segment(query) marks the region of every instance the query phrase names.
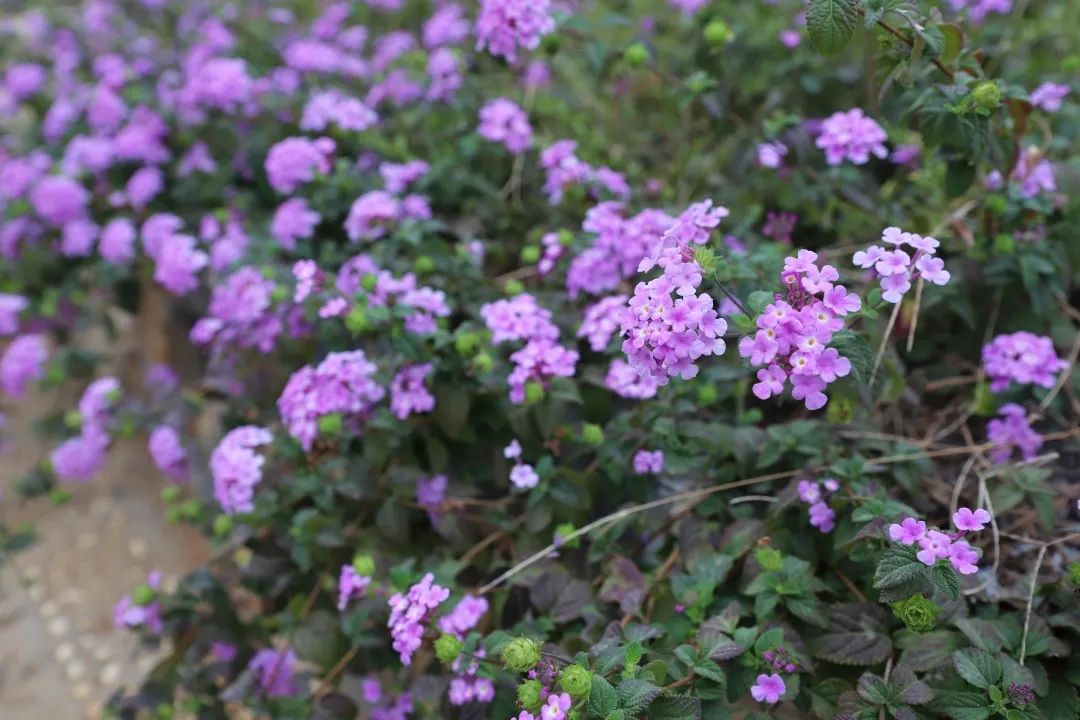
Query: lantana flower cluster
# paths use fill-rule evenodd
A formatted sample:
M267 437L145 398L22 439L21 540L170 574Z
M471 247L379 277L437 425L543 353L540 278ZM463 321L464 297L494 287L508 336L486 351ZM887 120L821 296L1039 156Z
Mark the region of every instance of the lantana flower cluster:
M835 528L835 511L827 504L828 497L839 490L839 482L833 478L827 478L819 482L806 479L798 481L797 490L800 501L809 505L809 524L823 533L830 533Z
M911 287L913 281L921 279L939 286L947 285L951 277L944 265L944 261L934 255L940 244L935 238L902 231L896 227L887 227L882 234L882 242L895 247L891 250L874 245L854 253L853 260L855 265L864 269L872 269L880 279L882 298L891 303L898 303Z
M78 406L80 427L80 435L70 438L53 450L50 457L53 469L58 479L71 482L89 481L103 468L107 459L107 451L111 441L108 425L111 419L111 409L120 398L121 388L119 381L111 376L93 381L84 392Z
M150 572L146 583L133 593L123 596L114 607L113 616L113 623L115 628L139 628L147 630L155 635L159 635L163 629L162 607L159 596L159 592L161 588L162 576L161 572Z
M434 583L434 576L429 572L405 593L396 593L388 600L391 612L388 624L392 640L393 649L398 652L403 665L409 666L416 651L421 646L423 634L430 616L450 595L449 590Z
M758 382L751 388L756 397L763 400L782 393L790 381L792 398L803 401L808 410L817 410L824 406L828 399L824 391L830 383L850 373L850 360L828 345L834 334L843 327L843 317L861 308L860 298L838 283L839 273L830 265L817 266L817 253L803 249L796 256L787 258L781 278L786 289L786 296L776 294L774 302L768 305L754 322L758 329L753 337L744 337L739 344L740 355L749 359L752 366L764 368L757 372Z
M474 31L477 38L476 50L484 50L511 63L517 60L519 49L533 50L539 47L541 37L555 30L555 21L551 14L550 0L482 0Z
M416 413L424 413L432 411L435 406L435 398L425 385L425 381L432 371L434 367L432 363L421 363L404 366L393 378L390 389L391 395L390 405L393 413L398 419L403 420Z
M862 109L854 108L848 111L838 112L825 119L821 124L820 132L816 140L816 146L825 151L827 164L834 166L842 164L845 160L857 165L866 164L872 155L879 158L887 157L888 151L885 145L888 136L878 123L865 115Z
M1014 403L1008 403L999 408L999 417L989 421L987 425L987 438L993 445L989 453L990 459L996 463L1007 463L1012 457L1017 450L1024 461L1034 459L1043 444L1043 437L1032 428L1028 421L1026 412L1022 406Z
M727 349L723 336L727 329L727 322L718 316L711 295L696 292L703 279L701 268L693 258L693 247L706 244L711 232L728 213L726 208L712 206L710 200L689 207L662 236L650 254L641 260L638 271L646 272L656 266L662 268L664 274L647 282L638 283L628 304L628 312L624 315L622 331L625 338L622 348L631 366L643 377L648 377L661 387L676 375L688 380L696 376L699 370L695 361L702 356L721 355Z
M266 459L255 452L255 448L272 443L273 437L269 430L261 427L248 425L235 428L225 435L211 455L209 465L214 484L214 494L223 511L227 514L251 512L254 508L254 490L262 481L262 467Z
M539 482L539 477L532 465L522 462L522 448L518 440L514 439L503 451L504 457L514 461L514 466L511 470L509 478L514 487L525 490L534 488Z
M900 523L890 525L888 531L891 539L906 546L918 545L917 560L928 566L933 566L940 560L947 559L958 573L966 575L976 573L978 569L979 553L963 538L969 532L981 531L991 520L991 515L985 510L981 508L974 510L962 506L953 516L953 522L957 529L956 533L948 533L928 528L926 523L911 517L903 519Z
M507 379L510 389L510 401L519 405L526 400L526 385L534 382L545 388L550 379L556 377L572 377L579 357L577 352L558 344L559 330L551 320L551 312L538 304L532 295L521 294L509 299L504 299L482 305L480 313L492 335L492 342L497 345L503 342L526 340L526 346L510 355L514 367Z
M545 174L544 190L551 205L560 205L566 192L575 187L586 186L593 190L604 189L614 197L624 200L629 198L631 191L624 175L606 166L595 167L577 156L577 141L563 139L555 142L540 153L540 165Z
M1050 338L1023 331L999 335L981 349L984 370L990 382L990 389L994 392L1001 392L1014 383L1022 385L1033 384L1046 388L1053 387L1056 375L1067 366L1066 362L1058 357Z

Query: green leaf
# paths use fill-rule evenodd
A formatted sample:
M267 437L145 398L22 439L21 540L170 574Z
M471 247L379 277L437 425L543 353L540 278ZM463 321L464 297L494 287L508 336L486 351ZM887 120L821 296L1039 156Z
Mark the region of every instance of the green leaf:
M959 600L960 596L960 583L958 575L952 566L946 563L938 563L931 569L930 576L932 582L937 590L953 601Z
M747 297L747 303L750 309L756 314L761 314L767 306L775 300L774 293L762 290L758 290L753 292Z
M838 53L845 48L852 36L857 22L857 13L851 0L811 0L807 13L807 27L812 44L821 54L830 55Z
M867 702L877 706L885 705L890 701L892 694L888 685L882 678L871 673L867 672L860 677L857 683L857 692L860 697Z
M954 720L984 720L990 716L990 710L987 706L986 701L981 693L967 692L939 692L929 707L937 713L942 714Z
M592 688L587 703L588 710L593 714L600 717L605 717L618 707L618 693L613 685L601 676L594 676Z
M841 330L834 334L830 342L830 346L836 349L840 354L848 359L851 363L855 379L861 381L867 381L872 371L874 360L874 351L865 338L849 330Z
M992 655L985 651L973 648L956 651L953 655L953 664L958 673L969 683L984 690L997 683L1002 674L1002 668L1000 662Z
M885 631L883 612L876 606L867 604L840 604L830 610L828 632L812 641L811 647L815 656L843 665L872 665L885 660L892 652L892 645Z
M892 545L885 552L875 572L873 586L878 589L892 588L904 584L925 573L928 567L916 558L916 551L913 546Z
M658 698L650 705L648 715L651 720L700 720L702 716L702 707L700 698L683 695L671 695Z
M1075 688L1060 680L1055 680L1050 683L1049 691L1046 696L1038 701L1038 706L1042 713L1043 720L1074 720L1080 716L1080 699Z
M661 688L651 683L637 679L630 679L622 682L617 689L619 707L630 715L636 715L649 706L651 702L661 694Z

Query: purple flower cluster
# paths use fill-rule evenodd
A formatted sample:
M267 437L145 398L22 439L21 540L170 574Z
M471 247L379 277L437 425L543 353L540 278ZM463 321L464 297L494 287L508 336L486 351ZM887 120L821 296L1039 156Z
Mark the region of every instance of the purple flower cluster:
M921 279L942 287L949 282L951 276L944 266L944 261L934 255L940 244L935 238L902 231L896 227L887 227L882 234L882 241L895 248L890 250L874 245L856 252L853 257L854 265L864 269L872 269L880 279L883 299L891 303L898 303L912 286L912 281ZM904 250L905 246L911 249L912 254Z
M448 692L448 698L451 705L460 706L472 703L490 703L494 698L495 692L494 683L490 679L479 676L479 660L467 660L465 656L461 656L453 662L451 669L456 675L450 681ZM487 653L481 648L474 653L476 658L483 659Z
M503 144L512 155L519 155L528 149L532 142L532 131L526 112L509 99L501 97L490 101L482 107L479 113L480 124L477 132L487 140Z
M991 419L987 425L987 437L993 446L988 455L993 462L1001 464L1009 462L1016 449L1024 460L1031 460L1036 456L1043 443L1043 437L1031 427L1027 419L1025 410L1021 406L1014 403L1008 403L999 408L999 418Z
M1051 193L1057 189L1054 165L1046 159L1042 149L1033 146L1022 150L1010 175L1010 180L1018 184L1020 197L1027 199L1033 198L1043 193Z
M516 461L508 477L515 488L525 490L534 488L539 482L539 477L532 465L522 462L522 449L519 441L515 439L503 450L504 457Z
M577 332L577 338L587 338L590 348L595 352L603 352L607 347L611 339L621 328L628 298L626 295L613 295L601 299L586 308L583 321Z
M605 386L620 397L639 400L652 398L657 394L659 386L655 378L650 375L643 376L624 359L619 358L612 360L605 378Z
M664 459L664 454L662 450L650 451L643 449L639 449L635 454L633 458L633 466L635 473L642 475L649 474L657 475L663 471Z
M963 538L966 533L982 530L991 520L990 514L984 509L971 510L965 507L959 509L953 516L953 521L959 532L951 534L927 528L926 523L910 517L889 526L889 535L892 540L908 546L917 544L920 549L917 553L918 560L927 566L934 566L939 560L947 559L959 574L974 574L978 569L979 554Z
M541 240L543 248L543 253L537 265L537 272L542 276L546 275L554 269L556 263L565 252L565 248L558 233L546 233Z
M797 491L800 500L809 505L809 519L810 525L816 528L822 533L829 533L835 528L835 511L828 505L827 500L829 495L839 490L839 484L834 478L827 478L820 482L809 480L800 480L797 485Z
M636 273L642 260L651 253L665 233L676 222L675 218L660 210L647 209L630 218L624 218L621 204L609 201L597 204L587 212L582 226L585 231L596 235L595 242L571 261L566 278L567 293L574 299L579 293L598 294L611 291Z
M489 609L489 603L485 598L465 595L457 604L451 612L443 616L438 622L438 628L441 632L454 635L463 641L469 631L476 627L482 617Z
M292 696L298 694L299 690L295 680L295 673L296 657L294 651L290 648L284 651L280 651L268 648L258 650L247 667L254 677L258 691L262 695L269 698Z
M277 402L282 420L289 432L305 450L310 450L317 434L319 418L336 413L352 418L362 418L385 396L385 390L372 378L377 368L366 357L362 350L331 353L316 367L306 366L292 374Z
M1070 92L1070 86L1051 82L1044 82L1029 94L1029 102L1034 106L1048 112L1056 112L1060 110L1064 99Z
M842 164L845 160L857 165L866 164L872 155L881 159L887 157L888 151L884 144L888 138L881 126L871 118L867 117L861 109L856 108L843 112L838 112L825 119L821 125L821 131L816 140L816 145L825 152L827 165L836 166Z
M119 381L110 376L93 381L85 390L78 405L80 421L80 434L67 440L52 451L50 459L55 474L61 481L76 482L90 481L104 466L107 458L106 454L111 441L108 431L112 408L119 399L121 390Z
M270 230L271 234L285 250L291 251L295 250L297 240L311 237L321 218L320 214L310 209L307 201L302 198L291 198L280 205L275 212L271 224Z
M577 157L576 153L577 143L567 138L553 143L540 154L540 164L545 173L544 189L551 205L559 205L566 191L573 187L587 184L599 186L622 200L629 199L630 189L623 175L607 167L594 167Z
M226 514L246 513L254 510L254 490L261 483L264 458L255 452L255 448L272 443L273 437L269 430L256 426L249 425L236 428L225 435L211 455L209 465L210 472L214 482L215 497Z
M756 156L758 165L762 167L774 169L781 168L789 151L788 147L783 143L778 141L760 143L756 149Z
M435 398L425 386L424 381L433 369L432 363L424 363L405 366L396 374L391 383L391 409L398 419L404 420L414 413L423 413L432 411L435 406Z
M481 5L475 28L477 50L486 50L494 56L503 58L509 63L514 63L517 59L519 49L534 50L539 46L541 37L553 31L555 27L549 0L481 0Z
M176 429L167 425L162 425L154 428L149 437L148 446L151 457L157 468L174 481L183 482L187 480L189 471L187 459L187 452Z
M159 636L163 630L162 608L156 592L160 589L162 577L161 573L156 571L149 574L146 585L153 592L148 599L140 598L143 602L139 603L135 602L130 594L122 597L114 607L113 616L114 627L119 629L126 628L136 629L143 628Z
M242 348L256 348L263 352L272 350L283 328L282 318L272 310L274 282L264 277L255 267L246 266L235 271L213 289L209 306L209 316L198 320L190 332L190 338L195 344L204 345L213 344L218 347L234 346Z
M44 335L36 334L18 335L11 341L0 360L0 390L14 398L21 398L30 384L42 378L44 374L44 367L49 355L47 341Z
M281 194L290 194L302 185L311 181L318 175L328 173L331 168L331 156L335 149L335 143L330 138L320 138L314 141L304 137L291 137L280 141L271 147L265 160L264 166L270 186Z
M745 337L739 343L740 355L748 359L754 367L763 367L757 374L758 381L752 389L756 397L763 400L783 392L786 381L792 384L792 398L803 401L808 410L817 410L824 406L828 399L824 392L827 386L850 372L852 364L834 348L827 347L834 334L843 327L842 317L861 308L860 298L835 282L840 276L831 265L816 266L817 254L805 249L799 251L796 257L787 257L781 277L787 291L786 300L779 295L755 320L758 330L753 338Z
M999 335L982 349L983 369L990 381L990 389L994 392L1005 390L1012 382L1023 385L1034 384L1046 388L1053 387L1058 372L1067 367L1067 363L1058 357L1050 338L1023 331Z
M345 131L362 132L378 123L378 114L361 100L332 90L313 93L304 108L300 122L300 129L310 132L322 132L332 124Z
M209 262L209 256L197 247L196 239L190 235L180 233L183 224L179 217L168 214L156 214L146 220L141 229L142 242L145 252L155 263L155 280L172 293L178 295L185 295L198 287L199 283L197 275Z
M633 368L644 377L650 377L660 386L665 385L670 377L679 376L687 380L696 376L699 370L694 361L703 356L724 354L726 344L722 337L727 329L727 322L718 316L711 296L696 292L702 281L702 269L693 259L693 246L706 243L710 233L728 213L727 208L713 208L710 200L692 205L663 234L652 251L641 260L637 269L643 273L658 265L663 271L662 276L637 284L622 322L623 350Z
M429 617L449 596L449 590L433 583L434 575L429 572L405 594L397 593L390 598L389 603L391 613L388 623L392 640L393 649L398 652L402 663L406 666L411 664L412 656L421 645L426 623Z
M352 564L346 564L341 567L338 585L338 597L337 606L339 611L344 611L350 601L363 596L366 592L371 583L371 577L360 575Z
M534 297L528 294L522 294L509 299L504 299L482 305L480 313L492 335L492 343L497 344L508 341L526 341L526 345L509 356L515 366L508 377L511 401L518 404L525 401L525 385L533 381L545 386L550 377L573 377L579 354L556 343L560 332L551 320L551 312L538 305Z
M1011 0L948 0L949 8L955 12L966 11L972 23L980 23L991 13L1006 15L1012 11L1013 4Z
M775 670L785 672L789 674L795 673L799 668L798 663L793 654L783 646L779 646L774 649L765 651L762 655L762 659Z

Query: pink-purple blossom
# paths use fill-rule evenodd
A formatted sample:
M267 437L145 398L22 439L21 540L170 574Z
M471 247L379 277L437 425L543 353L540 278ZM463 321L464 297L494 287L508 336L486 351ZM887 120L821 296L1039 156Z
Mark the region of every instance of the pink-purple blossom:
M821 131L816 140L816 146L825 151L827 163L832 166L840 165L845 161L858 165L866 164L872 155L879 158L887 158L888 152L884 144L888 138L881 126L858 108L833 114L822 122Z
M403 420L416 413L424 413L432 411L435 406L435 398L425 385L425 380L434 368L432 362L405 366L397 373L391 382L390 390L391 394L390 407L397 418Z
M151 432L148 443L148 449L156 467L172 480L182 482L187 480L189 471L187 457L187 452L176 429L167 425L162 425L157 427Z
M409 666L416 651L421 646L423 634L430 616L449 596L449 590L434 583L434 576L429 572L405 593L396 593L388 600L391 612L388 625L392 639L393 649L398 652L403 665Z
M1033 384L1046 388L1053 387L1058 372L1067 367L1066 362L1058 357L1050 338L1023 331L999 335L983 348L982 353L983 368L990 382L990 389L994 392L1001 392L1014 383L1022 385Z
M1012 458L1014 451L1018 451L1022 459L1026 461L1034 459L1043 444L1043 437L1032 428L1028 421L1026 412L1021 406L1014 403L1008 403L999 408L999 417L990 420L987 425L987 438L993 445L989 453L990 460L998 464L1006 463Z
M771 704L777 703L786 691L786 685L782 677L778 674L759 674L754 685L750 687L751 695L755 701Z
M882 234L883 242L895 248L891 250L874 245L856 252L853 257L854 265L864 269L872 269L880 281L883 299L891 303L899 303L914 281L921 280L940 286L946 285L952 276L944 267L944 261L934 255L940 244L935 238L902 231L899 227L887 227ZM904 251L905 246L911 251Z
M296 657L294 651L290 648L283 651L267 648L258 651L254 656L248 666L255 679L257 689L259 693L268 698L285 697L298 694L299 688L296 683L295 674Z
M334 142L328 138L320 138L314 141L304 137L290 137L280 141L270 148L265 161L265 170L270 184L277 192L285 194L292 193L300 186L313 180L315 176L329 172L331 166L330 159L335 147Z
M659 474L663 471L664 459L664 454L662 450L649 451L644 449L640 449L635 454L633 458L633 465L634 471L638 474Z
M487 140L503 144L511 154L519 155L530 147L532 140L532 130L525 111L509 99L500 97L489 102L481 108L479 115L480 122L478 133Z
M261 482L264 457L256 453L254 449L272 442L273 435L265 428L249 425L236 428L225 435L211 455L209 466L214 483L214 496L226 514L246 513L254 510L254 490Z
M9 344L0 360L0 389L10 397L21 398L30 384L44 377L44 367L49 354L46 337L39 334L26 334L15 337Z
M550 0L481 0L479 13L475 24L476 50L486 50L494 56L503 58L510 64L517 60L519 50L533 50L538 47L542 36L555 30L555 22L551 14Z
M363 576L358 573L352 564L344 564L341 569L339 576L337 606L339 611L344 611L351 601L363 596L371 583L371 577Z

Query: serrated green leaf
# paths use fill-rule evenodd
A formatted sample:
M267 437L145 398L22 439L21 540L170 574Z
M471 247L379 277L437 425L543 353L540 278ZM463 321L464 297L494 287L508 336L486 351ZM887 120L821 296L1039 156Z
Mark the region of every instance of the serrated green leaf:
M928 567L916 558L916 552L913 546L892 545L885 552L875 571L873 586L878 589L884 589L899 586L912 580L926 573Z
M953 652L953 664L958 673L969 683L984 690L997 683L1002 674L1001 664L996 657L985 651L974 648L969 648Z
M955 720L984 720L990 716L990 710L987 706L985 698L980 693L968 692L940 692L929 707L934 711Z
M618 694L614 686L604 678L599 676L594 676L591 691L586 705L591 714L604 718L618 707L619 699Z
M868 604L844 604L835 606L830 610L828 632L812 641L811 645L814 655L838 664L851 665L872 665L885 660L892 652L892 645L886 633L881 610L876 606Z
M683 695L671 695L657 698L649 707L649 720L700 720L702 716L702 707L700 698Z
M637 679L631 679L621 682L617 689L618 703L620 708L630 715L636 715L649 706L652 701L660 695L662 689L651 683Z
M889 686L882 678L867 671L858 680L856 690L858 694L863 700L876 706L881 706L887 704L890 700L892 696Z
M936 589L952 601L960 600L960 581L958 575L954 569L950 564L942 563L938 563L931 569L930 576L932 582Z
M829 344L850 361L855 379L861 382L867 382L872 371L874 360L874 351L865 338L849 330L841 330L834 334Z
M838 53L846 47L854 32L858 17L854 4L848 0L811 0L807 13L807 28L814 48L824 55L830 55Z

